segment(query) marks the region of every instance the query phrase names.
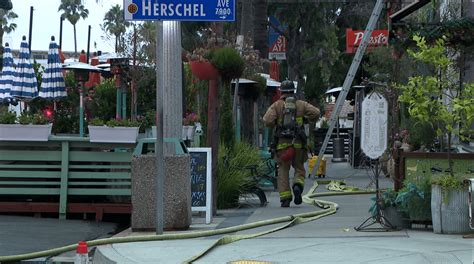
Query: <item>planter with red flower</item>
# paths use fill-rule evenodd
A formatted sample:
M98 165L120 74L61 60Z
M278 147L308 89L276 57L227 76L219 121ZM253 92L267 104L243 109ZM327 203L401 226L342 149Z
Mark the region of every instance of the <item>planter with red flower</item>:
M43 115L39 113L32 115L25 112L21 116L17 118L16 114L12 112L5 111L0 113L0 141L47 141L51 133L52 125Z
M209 60L211 52L208 49L200 48L195 50L192 54L188 55L188 59L191 71L198 79L203 80L214 80L219 77L219 73L216 67Z

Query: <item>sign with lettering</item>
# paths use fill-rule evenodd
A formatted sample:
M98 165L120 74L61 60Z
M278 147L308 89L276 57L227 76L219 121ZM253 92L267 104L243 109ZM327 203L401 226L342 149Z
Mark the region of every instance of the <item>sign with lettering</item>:
M206 222L207 224L211 223L212 194L211 167L212 165L211 148L188 148L191 158L191 201L192 211L206 211Z
M124 14L125 20L131 21L138 20L158 20L181 21L235 21L235 0L124 0Z
M286 26L281 25L279 21L274 17L270 15L269 20L272 26L269 27L269 35L268 33L269 38L268 47L269 45L268 55L269 59L284 60L286 59L287 41L285 37L278 32L279 31L283 32L286 30ZM278 31L273 28L273 27L277 27Z
M361 45L364 34L364 30L354 30L350 29L346 29L346 53L356 53L357 48ZM389 34L389 30L373 30L367 48L369 50L376 47L381 46L388 46Z
M362 112L361 121L361 147L364 153L371 159L377 159L384 153L387 147L388 110L388 104L383 95L377 92L373 92L366 96L362 103L361 112Z

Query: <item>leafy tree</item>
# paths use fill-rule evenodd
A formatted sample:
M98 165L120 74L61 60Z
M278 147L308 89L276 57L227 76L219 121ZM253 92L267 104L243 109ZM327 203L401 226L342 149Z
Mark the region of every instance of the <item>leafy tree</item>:
M4 51L3 43L3 39L4 33L10 33L16 29L18 24L14 23L10 23L11 20L15 19L19 16L18 15L12 11L8 11L3 9L0 9L0 56L3 56L3 49ZM4 59L0 60L0 70L2 69L3 65L3 60Z
M465 84L464 86L458 84L456 78L457 74L454 68L453 62L447 52L446 44L444 39L437 40L436 43L429 45L423 37L416 36L412 39L417 43L418 49L415 51L409 50L409 54L416 60L430 66L433 70L433 74L424 76L422 75L410 77L408 83L400 86L402 92L399 100L408 104L408 110L411 117L419 121L431 124L439 136L447 134L448 146L448 160L451 175L453 175L453 171L451 155L451 143L453 135L463 136L473 131L470 127L474 119L474 83Z
M123 14L123 9L117 4L110 9L104 16L104 23L100 26L104 32L109 33L115 36L115 52L123 51L123 45L124 45L122 36L124 35L127 29L130 25L131 22L125 21Z
M84 19L87 18L89 13L88 9L86 9L81 0L61 0L61 3L58 8L58 12L62 11L61 17L68 20L73 26L74 32L75 55L77 55L77 46L76 25L80 18Z

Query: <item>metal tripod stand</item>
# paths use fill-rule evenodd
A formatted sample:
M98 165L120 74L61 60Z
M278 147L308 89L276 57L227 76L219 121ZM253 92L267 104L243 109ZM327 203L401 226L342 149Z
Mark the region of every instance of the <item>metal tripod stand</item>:
M357 231L369 231L367 232L376 231L395 231L398 229L394 226L382 215L380 205L380 198L379 177L381 170L379 167L379 159L372 159L373 163L375 164L375 168L374 172L375 176L376 194L375 207L376 205L376 215L368 218L359 226L354 228ZM381 227L370 227L377 224Z

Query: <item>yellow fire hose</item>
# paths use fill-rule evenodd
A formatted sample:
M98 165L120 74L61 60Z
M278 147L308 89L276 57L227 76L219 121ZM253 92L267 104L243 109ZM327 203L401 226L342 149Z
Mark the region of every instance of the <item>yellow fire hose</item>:
M332 202L314 199L315 197L339 195L371 194L376 192L372 190L358 190L347 188L344 190L319 193L314 193L319 184L330 184L330 181L315 181L314 184L303 198L303 202L317 206L323 209L316 211L292 215L259 221L231 227L205 231L186 232L175 234L149 235L122 237L117 237L87 241L87 246L95 246L118 243L122 243L167 240L186 239L210 236L237 232L238 231L246 230L268 225L272 225L282 223L286 223L285 225L255 234L249 234L225 236L219 239L211 246L199 254L183 262L184 263L190 263L200 258L217 246L227 244L244 239L253 238L274 232L302 223L311 221L336 213L338 205ZM41 251L23 254L4 256L0 256L0 262L10 262L56 255L77 249L77 244L73 244L67 246Z

